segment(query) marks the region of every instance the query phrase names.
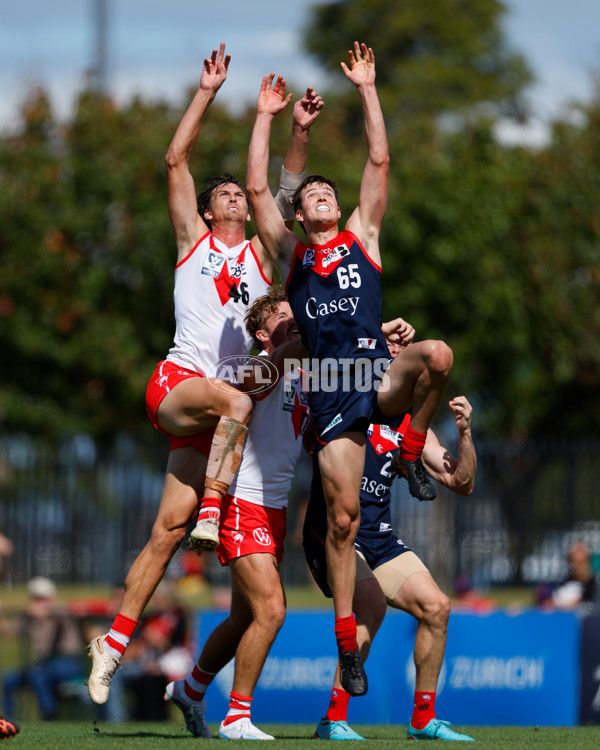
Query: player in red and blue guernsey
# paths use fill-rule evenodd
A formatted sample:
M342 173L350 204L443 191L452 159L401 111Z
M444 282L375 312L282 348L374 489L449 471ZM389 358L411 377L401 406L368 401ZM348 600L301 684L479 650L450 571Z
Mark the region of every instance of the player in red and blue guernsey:
M356 42L348 54L349 65L341 64L348 79L356 86L362 101L368 156L362 178L358 204L340 233L339 224L341 216L335 183L317 174L305 179L293 196L297 219L306 231L307 243L302 243L285 225L268 188L269 139L273 117L287 105L292 95L285 96L285 80L272 74L264 77L257 103L257 114L248 155L247 187L256 230L264 246L277 255L282 276L290 269L286 289L304 344L309 352L309 400L319 445L318 459L328 511L327 560L335 614L335 630L340 658L342 684L351 696L365 694L368 686L356 639L356 625L352 609L355 573L354 543L359 523L359 492L364 462L366 431L370 421L380 422L411 410L412 416L403 441L400 465L412 493L424 500L436 496L434 488L420 460L429 425L442 396L452 365L452 352L442 341L424 341L407 348L391 364L381 332L381 263L378 239L386 207L389 158L385 125L375 86L375 59L372 49Z
M356 565L356 583L353 603L358 625L358 640L363 661L367 658L371 644L386 613L387 605L408 612L417 620L414 650L416 677L413 712L408 728L409 739L438 739L454 741L471 741L471 737L453 730L448 723L437 718L435 708L437 684L444 657L450 607L449 599L439 588L425 565L396 534L392 525L390 488L396 472L400 446L410 418L407 414L388 425L370 424L367 436L367 449L360 496L361 520L355 543ZM477 459L471 435L471 405L463 395L449 402L458 430L458 455L456 459L429 428L422 461L435 480L458 495L470 495L473 489ZM327 533L327 512L318 467L316 463L303 532L303 542L306 559L312 574L324 594L330 597L324 541ZM336 675L327 714L318 723L314 738L341 740L363 740L347 723L349 695Z

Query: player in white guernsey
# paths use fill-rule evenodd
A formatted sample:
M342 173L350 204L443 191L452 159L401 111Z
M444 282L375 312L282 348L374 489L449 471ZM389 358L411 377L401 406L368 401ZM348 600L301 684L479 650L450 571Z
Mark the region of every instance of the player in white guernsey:
M246 240L246 224L249 219L248 203L244 187L229 174L213 181L197 196L189 165L202 122L226 76L230 60L223 43L204 61L200 85L176 131L166 157L169 214L176 238L175 305L176 332L174 344L164 361L159 363L147 387L146 406L153 425L168 435L171 446L160 505L150 539L128 571L121 607L108 634L95 638L88 646L93 663L88 685L92 701L101 704L107 701L111 680L142 613L204 499L207 495L217 510L236 473L253 408L252 400L234 385L216 378L220 358L248 354L253 339L245 332L244 317L249 304L269 288L277 259L267 253L256 237ZM310 89L295 105L290 147L284 163L278 203L285 206L304 169L309 130L323 103L319 96ZM208 524L214 528L214 547L218 541L218 521L213 515Z
M255 406L239 470L224 501L221 516L220 542L217 552L221 564L229 566L232 583L232 599L230 615L209 636L191 673L187 678L168 685L165 697L181 709L189 731L196 736L208 736L204 716L204 693L215 675L235 655L234 679L229 711L220 727L219 736L229 739L273 739L251 723L252 695L270 648L285 618L285 596L278 569L283 552L288 496L308 419L308 399L301 387L301 376L284 372L280 380L255 396ZM271 287L268 294L256 300L248 311L247 326L264 356L272 355L276 348L281 359L301 357L303 350L289 304L281 287Z

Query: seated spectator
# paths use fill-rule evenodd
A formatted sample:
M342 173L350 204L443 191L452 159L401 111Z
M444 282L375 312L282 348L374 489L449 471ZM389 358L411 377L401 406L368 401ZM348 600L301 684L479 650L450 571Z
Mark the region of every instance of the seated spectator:
M465 574L461 574L454 580L454 589L455 597L452 601L452 609L465 609L479 613L488 613L497 608L497 602L493 599L482 594L476 591L473 585L471 578Z
M56 601L56 588L53 582L43 577L35 577L28 582L27 589L31 598L26 610L16 624L3 623L3 630L21 638L24 651L20 669L7 671L2 676L4 695L4 715L14 718L16 693L23 688L31 688L36 698L42 720L49 721L57 718L59 705L58 688L60 683L80 677L83 685L81 656L84 644L77 621Z
M569 549L567 557L569 568L569 573L567 577L554 591L552 600L555 607L559 609L573 609L584 603L594 603L596 592L596 581L592 564L592 554L590 549L584 542L575 542Z

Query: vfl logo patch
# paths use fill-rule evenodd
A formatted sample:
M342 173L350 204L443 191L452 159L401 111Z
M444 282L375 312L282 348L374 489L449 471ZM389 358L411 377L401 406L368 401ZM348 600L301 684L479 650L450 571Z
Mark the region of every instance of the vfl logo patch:
M208 275L214 278L218 277L225 261L225 256L220 253L209 251L206 259L201 271L201 275Z
M391 524L382 522L380 524L379 531L382 532L387 532L392 530L392 528Z
M315 259L314 250L310 248L307 248L304 257L302 264L303 269L311 268L315 266Z
M268 529L264 527L260 527L253 530L253 536L256 542L261 545L266 546L270 546L272 542L270 534Z
M358 338L358 348L361 349L374 350L376 346L376 339L370 338Z

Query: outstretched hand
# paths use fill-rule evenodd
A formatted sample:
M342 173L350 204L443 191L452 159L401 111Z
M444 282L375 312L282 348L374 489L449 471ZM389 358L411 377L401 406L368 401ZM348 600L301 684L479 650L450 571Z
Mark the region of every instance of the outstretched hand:
M263 77L257 103L257 109L258 113L265 113L275 115L286 107L291 100L292 94L285 95L285 89L286 83L284 78L279 75L275 81L275 74L272 73Z
M324 104L323 100L318 93L313 90L312 87L308 87L303 97L294 104L293 113L294 120L302 129L307 130L310 128L318 116Z
M225 43L221 42L219 50L213 50L210 57L205 58L200 80L200 88L206 89L215 92L219 89L226 79L228 67L230 62L230 55L225 55Z
M375 80L375 57L372 48L367 48L366 44L355 41L353 50L348 50L349 67L342 61L341 66L348 79L357 86L364 84L373 84Z
M471 405L465 396L457 396L448 403L455 416L456 425L459 432L464 432L470 428L472 411L472 407Z

